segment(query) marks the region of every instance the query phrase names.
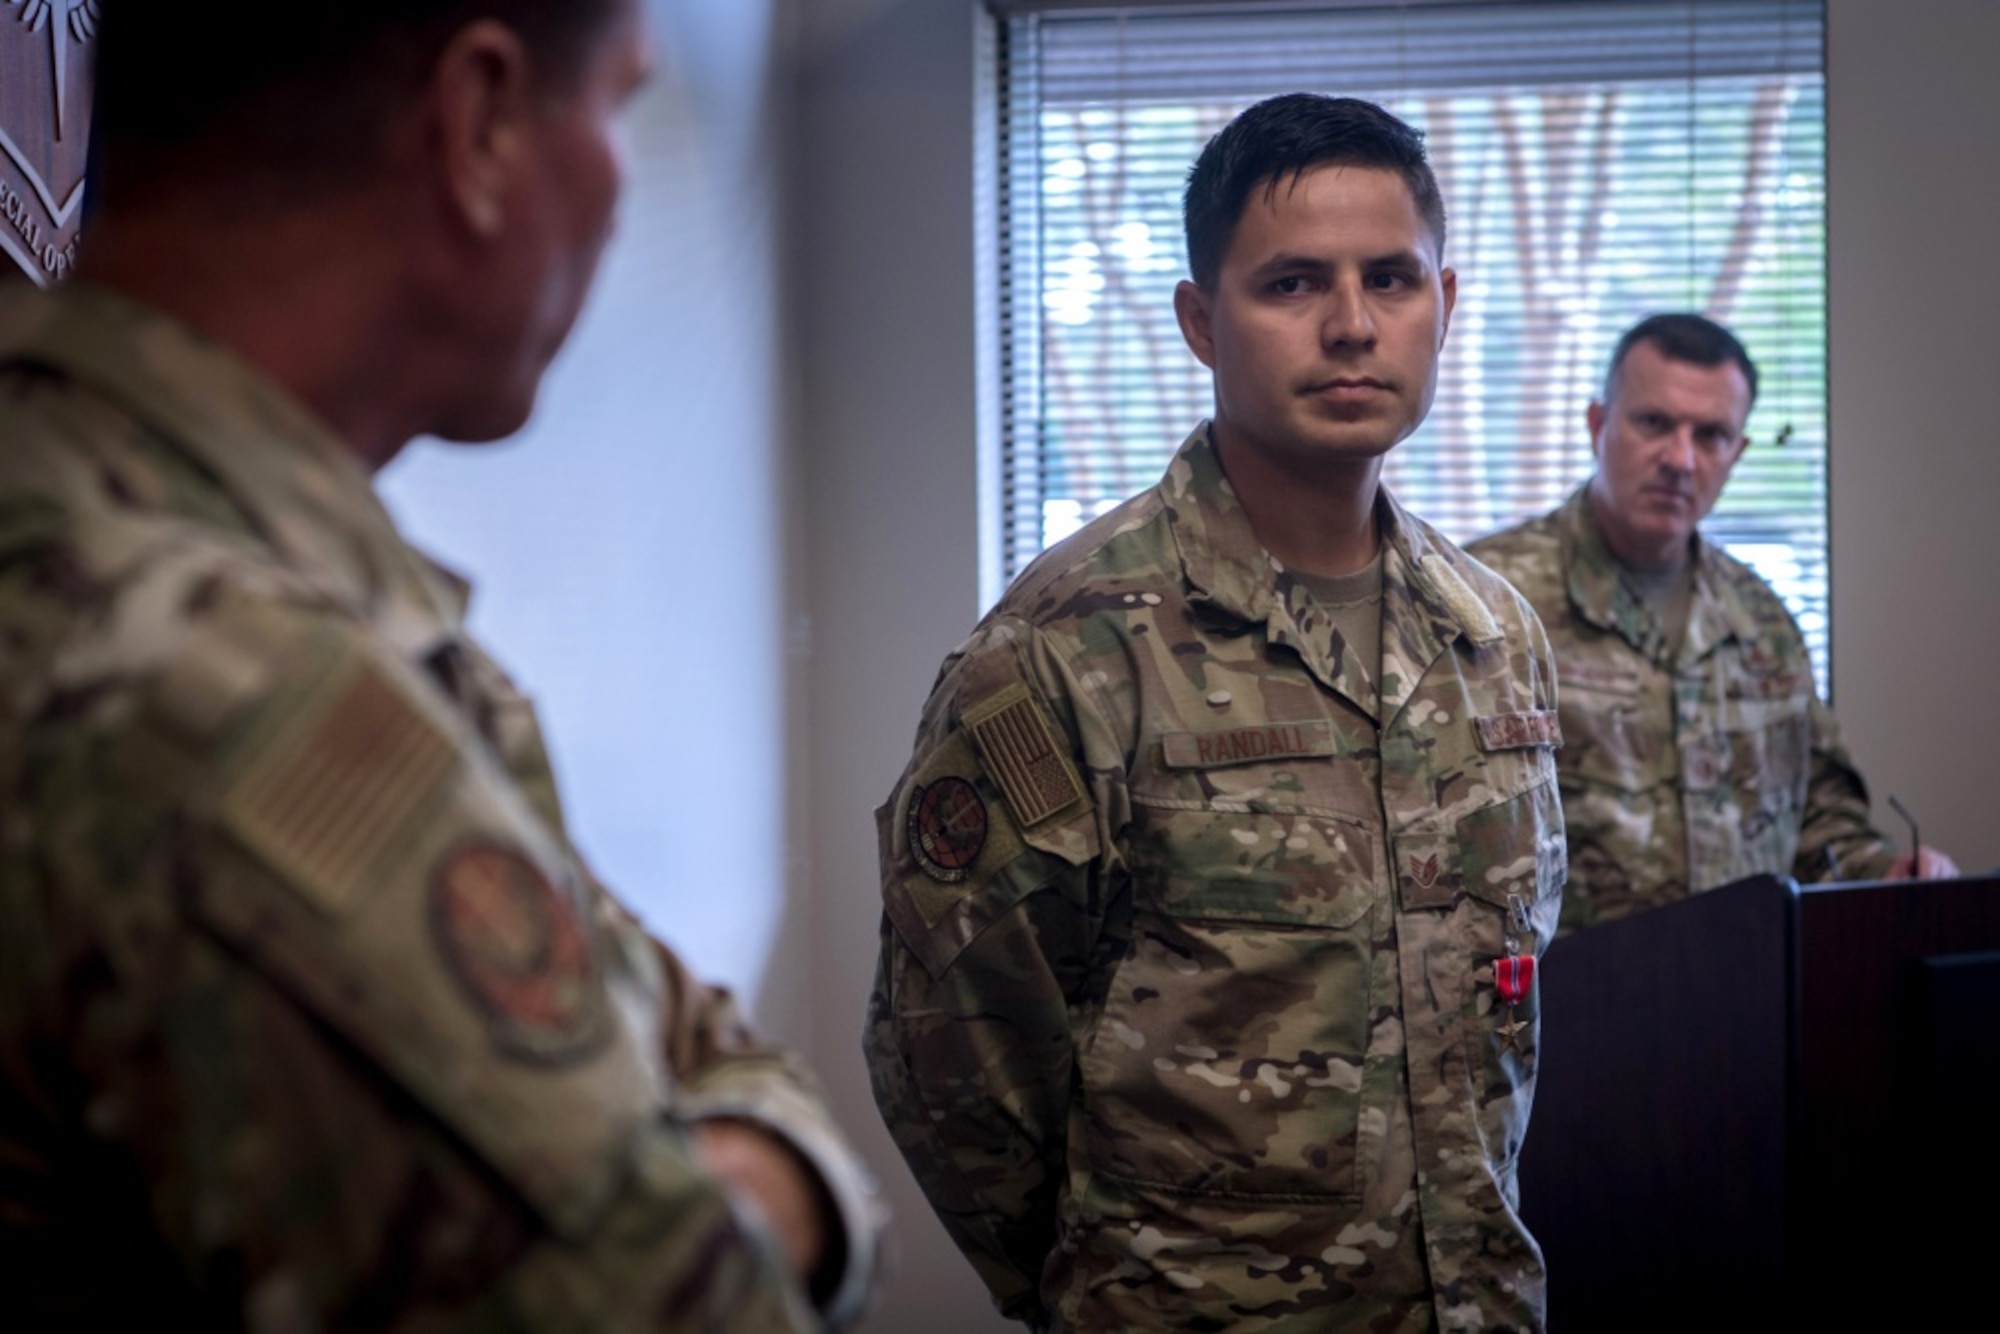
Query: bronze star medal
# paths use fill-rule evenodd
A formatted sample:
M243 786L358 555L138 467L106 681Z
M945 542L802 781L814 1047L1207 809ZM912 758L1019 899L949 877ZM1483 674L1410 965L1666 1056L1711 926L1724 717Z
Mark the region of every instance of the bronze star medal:
M1520 1037L1530 1026L1516 1014L1517 1007L1532 991L1536 968L1535 955L1521 953L1520 940L1516 933L1531 930L1532 922L1526 904L1518 894L1510 894L1505 942L1507 955L1494 961L1495 986L1500 1000L1506 1007L1506 1018L1498 1030L1507 1050L1520 1049Z
M1502 1001L1507 1006L1507 1020L1498 1028L1504 1043L1509 1049L1517 1049L1519 1037L1529 1026L1517 1017L1516 1008L1532 989L1536 960L1533 955L1510 955L1494 961L1496 988Z

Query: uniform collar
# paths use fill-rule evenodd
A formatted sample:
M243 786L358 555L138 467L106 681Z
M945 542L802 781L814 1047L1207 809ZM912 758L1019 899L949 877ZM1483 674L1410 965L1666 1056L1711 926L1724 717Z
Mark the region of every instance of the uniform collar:
M1222 471L1206 421L1188 437L1170 465L1161 489L1192 603L1219 620L1247 630L1260 624L1271 642L1292 648L1319 682L1338 691L1365 710L1379 698L1379 721L1387 722L1406 701L1426 669L1458 637L1485 645L1503 638L1498 623L1424 529L1383 489L1378 491L1376 514L1383 536L1382 679L1378 685L1370 680L1372 665L1360 663L1333 640L1331 621L1302 584L1262 547L1239 500Z
M1558 514L1569 603L1585 621L1623 637L1635 650L1666 667L1667 663L1667 632L1650 605L1625 574L1625 566L1608 547L1589 504L1587 481L1572 494ZM1681 661L1695 663L1730 639L1748 640L1756 631L1755 619L1725 575L1719 551L1697 532L1693 539L1693 592Z
M360 461L311 413L262 373L164 314L87 284L72 283L50 293L19 282L0 292L0 361L47 365L104 397L211 473L285 562L323 595L366 619L399 646L420 656L461 632L468 588L415 553L403 540Z

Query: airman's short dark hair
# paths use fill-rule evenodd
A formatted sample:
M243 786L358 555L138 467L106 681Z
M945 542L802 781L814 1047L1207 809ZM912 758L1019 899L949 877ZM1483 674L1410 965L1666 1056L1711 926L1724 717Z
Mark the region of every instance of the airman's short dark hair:
M1612 395L1619 369L1632 349L1642 343L1652 344L1666 359L1708 368L1733 363L1744 373L1753 405L1758 391L1758 369L1742 343L1724 326L1698 313L1677 312L1651 315L1625 332L1615 347L1606 374L1602 396L1607 403Z
M416 88L451 35L475 19L494 18L517 31L544 71L559 79L578 71L621 0L283 0L200 0L193 4L151 0L100 0L92 132L91 192L101 197L147 181L169 183L192 162L250 173L261 169L287 180L326 179L367 160L391 108Z
M1247 108L1209 141L1189 173L1182 207L1191 275L1200 287L1211 288L1250 193L1261 185L1268 192L1316 167L1340 165L1394 170L1402 177L1441 257L1446 237L1445 207L1424 147L1423 134L1373 103L1353 98L1296 92L1271 98Z

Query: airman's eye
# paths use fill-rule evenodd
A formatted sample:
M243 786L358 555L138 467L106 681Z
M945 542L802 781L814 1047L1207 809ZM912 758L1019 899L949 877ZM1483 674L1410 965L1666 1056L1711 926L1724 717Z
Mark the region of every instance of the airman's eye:
M1305 291L1305 279L1297 275L1289 275L1278 279L1272 284L1272 290L1282 295L1293 295Z

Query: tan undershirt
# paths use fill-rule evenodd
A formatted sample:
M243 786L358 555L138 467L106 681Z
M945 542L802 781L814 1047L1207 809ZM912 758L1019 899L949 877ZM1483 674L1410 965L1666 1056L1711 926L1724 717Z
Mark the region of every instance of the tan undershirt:
M1346 648L1366 668L1374 697L1360 701L1371 713L1378 711L1382 645L1381 614L1384 563L1380 552L1366 567L1345 576L1321 577L1294 572L1294 576L1328 615L1345 642Z
M1677 661L1686 639L1694 588L1694 569L1691 563L1678 568L1644 571L1626 567L1622 573L1658 618L1665 633L1669 662Z

